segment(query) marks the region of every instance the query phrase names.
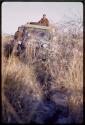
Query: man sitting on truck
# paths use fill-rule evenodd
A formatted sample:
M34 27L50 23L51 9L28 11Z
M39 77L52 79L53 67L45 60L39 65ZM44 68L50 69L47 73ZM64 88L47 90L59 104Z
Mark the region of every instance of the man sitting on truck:
M37 22L30 22L30 24L41 25L45 26L49 26L49 22L48 19L47 19L45 14L43 14L43 18L41 18L41 20Z
M47 19L45 14L43 14L43 18L41 18L41 19L38 23L45 26L49 26L49 22L48 19Z

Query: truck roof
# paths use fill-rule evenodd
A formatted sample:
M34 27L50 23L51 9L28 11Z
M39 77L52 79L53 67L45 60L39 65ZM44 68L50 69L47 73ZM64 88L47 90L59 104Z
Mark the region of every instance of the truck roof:
M49 32L50 28L50 27L38 25L30 24L25 24L25 27L31 28L35 29L33 28L37 29L48 30Z

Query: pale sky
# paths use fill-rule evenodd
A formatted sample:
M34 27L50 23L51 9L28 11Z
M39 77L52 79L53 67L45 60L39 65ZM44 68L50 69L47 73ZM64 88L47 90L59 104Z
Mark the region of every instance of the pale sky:
M44 13L46 14L48 19L52 21L54 21L54 23L59 23L63 21L65 19L71 18L75 19L79 18L83 19L83 4L80 2L3 2L2 5L2 34L6 33L9 34L14 34L16 31L19 25L20 26L26 24L27 22L34 21L34 22L39 21Z

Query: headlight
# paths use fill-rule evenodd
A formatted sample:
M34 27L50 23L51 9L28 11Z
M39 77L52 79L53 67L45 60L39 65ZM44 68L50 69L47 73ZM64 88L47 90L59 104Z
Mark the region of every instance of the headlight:
M47 44L43 44L43 46L45 49L48 45Z
M18 41L18 44L21 44L22 42L23 41Z
M31 36L28 32L28 37L30 37Z

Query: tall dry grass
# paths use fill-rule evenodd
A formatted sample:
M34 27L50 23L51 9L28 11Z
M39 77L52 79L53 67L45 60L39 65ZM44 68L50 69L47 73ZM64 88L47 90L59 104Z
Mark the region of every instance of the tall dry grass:
M10 93L12 93L11 89L16 88L14 91L16 95L16 91L20 93L22 88L19 85L26 86L26 88L25 92L29 94L31 90L31 97L37 99L35 100L41 101L46 90L54 90L52 89L58 90L62 93L68 92L67 93L68 100L69 110L69 116L71 116L72 117L74 122L77 123L82 123L83 119L83 39L82 26L73 21L72 23L71 21L59 26L57 26L54 24L51 25L53 39L50 43L49 48L48 47L43 49L43 51L38 45L36 40L31 39L26 46L26 50L24 54L19 59L13 55L7 59L3 56L3 50L5 42L4 38L3 40L2 55L2 92L6 97L6 91L10 91ZM36 110L38 103L34 105L33 104L33 109L31 111L31 115L29 115L29 119L27 122L30 122L32 116ZM42 58L44 54L45 56L46 57L43 62ZM39 47L39 48L37 53L36 47ZM22 122L26 122L23 119L22 118ZM71 93L69 97L68 93ZM8 105L8 109L11 108ZM6 103L6 101L1 103ZM7 108L3 107L5 108L6 111L7 109ZM14 111L12 110L12 112L16 112Z

